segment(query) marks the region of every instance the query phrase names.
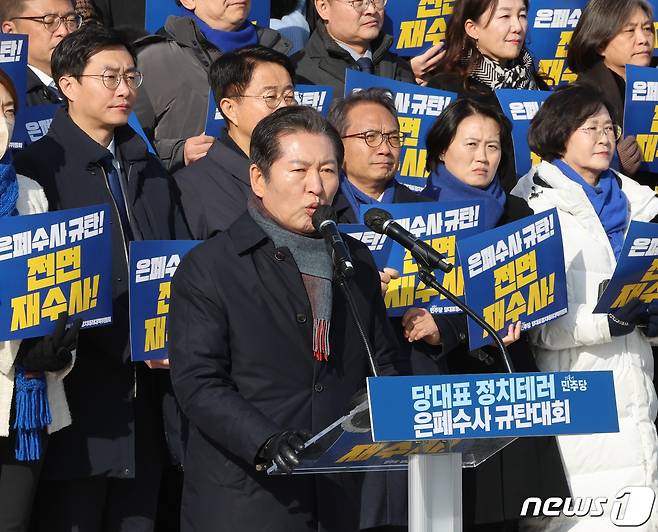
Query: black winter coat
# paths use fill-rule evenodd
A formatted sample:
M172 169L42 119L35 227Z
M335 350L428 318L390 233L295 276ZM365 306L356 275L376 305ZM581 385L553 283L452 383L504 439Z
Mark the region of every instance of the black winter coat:
M292 56L296 69L297 83L332 86L334 99L344 96L345 76L345 69L360 70L356 62L348 52L339 46L328 34L323 24L319 24L311 35L304 49ZM372 58L374 65L374 74L389 79L411 83L415 83L415 77L407 59L398 56L389 51L393 43L393 37L382 32L371 44Z
M224 130L220 136L213 144L205 157L180 170L173 175L181 195L182 206L194 239L207 239L219 231L224 231L246 210L248 198L251 192L249 171L250 160Z
M246 212L227 231L214 236L191 251L182 261L173 280L169 331L171 372L176 395L191 424L185 463L185 481L182 504L182 531L187 532L234 532L238 530L281 532L324 531L349 532L358 530L360 474L275 477L256 472L254 465L259 449L271 435L288 428L303 429L317 433L347 411L351 396L363 387L370 368L342 292L334 286L330 334L331 355L328 362L317 362L312 355L312 311L299 271L287 248L277 248ZM386 318L377 272L367 247L346 236L357 274L350 282L357 306L375 352L376 362L383 374L406 372L408 364L396 349L395 339Z
M108 150L94 141L73 122L66 111L59 110L47 135L17 154L15 164L18 172L34 179L43 187L51 210L75 208L104 203L110 204L112 237L113 321L111 326L85 330L80 333L75 366L64 382L74 424L50 436L43 474L47 477L65 479L103 475L131 479L135 474L135 454L143 452L146 460L139 465L144 468L160 459L162 448L162 431L159 408L159 375L130 361L129 332L127 242L123 236L117 210L107 185L100 161L109 154ZM115 143L128 183L127 201L134 239L166 239L189 238L173 182L157 159L148 152L144 143L128 125L115 130ZM136 441L136 420L139 427Z
M184 167L183 146L188 138L202 134L206 126L210 87L208 77L211 64L222 55L221 51L205 39L191 17L170 16L161 30L156 34L138 40L135 45L138 51L138 65L144 76L144 82L140 88L135 111L141 124L167 169L172 172ZM273 29L257 27L258 43L285 54L290 52L292 44Z
M476 468L463 470L463 511L465 527L479 524L518 520L524 500L528 497L539 497L543 500L552 496L566 497L570 494L557 443L554 437L520 438ZM452 374L491 373L506 373L497 348L487 346L481 350L488 360L487 365L475 356L479 353L469 353L467 323L463 314L435 316L435 320L441 332L443 353L447 360L448 370ZM538 371L531 349L524 334L520 340L507 347L517 372L529 372ZM533 212L523 199L508 194L505 210L497 225L503 225L533 214Z
M27 68L26 73L27 77L26 92L26 105L28 106L54 104L60 104L61 102L42 82L36 74L29 68Z

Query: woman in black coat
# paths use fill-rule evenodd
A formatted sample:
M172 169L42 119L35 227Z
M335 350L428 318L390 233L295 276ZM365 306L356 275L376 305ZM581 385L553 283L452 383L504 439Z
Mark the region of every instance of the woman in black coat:
M535 69L531 55L525 46L527 27L528 0L459 0L446 30L445 55L437 67L438 74L428 82L430 87L455 92L461 97L468 97L501 109L494 90L504 88L549 90L548 85ZM503 188L508 191L513 187L517 179L513 155L500 163L499 173ZM503 152L514 154L511 134L503 137Z
M583 12L573 35L568 51L567 61L571 70L578 75L578 80L593 85L603 92L612 109L614 122L623 127L627 64L646 67L650 65L654 46L654 36L653 13L651 5L646 0L591 0ZM641 161L641 151L634 137L628 136L617 142L617 150L621 171L644 185L656 186L656 174L648 172L638 172Z
M429 181L423 193L437 201L483 201L482 220L484 231L529 215L533 212L522 199L505 194L496 171L505 156L501 149L501 140L510 130L509 121L495 109L472 99L464 98L451 103L427 135ZM476 469L464 471L463 488L464 525L466 530L478 530L480 526L496 523L502 531L514 527L524 500L528 497L568 496L569 492L555 438L520 438ZM506 371L494 346L469 353L466 320L463 315L447 315L432 317L428 312L417 309L415 315L407 315L403 321L406 338L413 341L424 339L440 342L451 374L498 372ZM520 323L510 324L503 341L508 347L516 370L521 372L538 371L529 347L520 331Z

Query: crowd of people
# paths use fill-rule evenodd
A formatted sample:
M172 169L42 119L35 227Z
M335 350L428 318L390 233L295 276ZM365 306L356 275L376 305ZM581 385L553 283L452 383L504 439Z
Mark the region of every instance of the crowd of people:
M111 214L113 320L110 326L80 330L79 320L66 331L64 313L51 336L0 343L0 530L8 532L261 532L402 532L407 526L407 478L403 472L267 476L262 467L274 463L283 471L293 471L303 453L303 442L348 411L372 370L359 335L369 338L378 375L492 373L504 371L492 346L470 353L464 315L433 315L425 308L411 308L400 318L387 318L383 294L400 272L387 267L379 271L365 245L345 236L357 272L350 281L353 303L340 288L328 250L311 222L319 206L333 205L338 222L356 223L361 205L459 200L483 202L483 229L490 229L556 207L562 228L569 313L523 334L518 321L503 332L517 372L612 370L620 425L618 433L519 439L476 469L464 471L462 493L465 531L616 530L609 518L566 517L520 518L526 497L613 498L625 486L648 486L658 494L657 402L651 341L658 338L658 303L634 300L610 314L593 314L601 284L611 278L631 221L658 221L657 175L640 170L642 154L635 137L622 135L626 65L650 66L655 42L653 8L644 0L591 0L582 13L568 50L568 62L579 81L554 89L531 122L527 143L542 161L522 177L516 172L510 124L494 95L498 88L548 90L555 83L539 70L527 46L529 0L456 0L444 42L409 60L390 52L394 39L383 31L387 0L326 0L273 2L271 29L249 22L250 0L176 0L176 11L154 35L143 30L144 2L104 0L0 0L1 32L29 35L26 95L17 94L15 82L0 69L0 216L17 216L107 203ZM133 240L204 240L183 259L173 279L168 327L169 359L139 363L130 361L128 244ZM404 138L391 92L376 87L341 97L349 69L458 93L427 133L427 186L419 194L396 180ZM60 105L46 136L21 151L8 149L19 105ZM330 85L335 96L326 119L312 108L296 105L295 83ZM20 421L20 396L38 392L46 395L50 412L31 433ZM210 92L227 126L217 138L204 134ZM134 111L155 153L127 122ZM658 532L658 509L637 529ZM356 306L365 330L358 330L348 308Z

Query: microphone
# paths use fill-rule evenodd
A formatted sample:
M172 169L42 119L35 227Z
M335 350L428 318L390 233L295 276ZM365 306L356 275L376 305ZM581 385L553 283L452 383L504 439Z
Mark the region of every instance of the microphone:
M453 269L453 265L446 261L444 256L426 243L420 240L414 235L392 219L391 214L383 209L373 208L367 211L364 216L365 225L377 233L386 235L410 251L417 261L423 261L425 266L432 270L439 269L445 273L449 272Z
M338 230L336 222L336 215L332 206L328 205L321 205L316 210L312 217L312 222L313 226L323 237L330 245L332 249L332 257L335 267L340 275L346 278L351 277L354 273L354 269L349 250L343 240Z

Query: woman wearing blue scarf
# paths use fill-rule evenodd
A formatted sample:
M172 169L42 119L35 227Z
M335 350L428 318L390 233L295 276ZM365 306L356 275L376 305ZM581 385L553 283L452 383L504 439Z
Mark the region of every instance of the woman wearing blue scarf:
M534 212L557 208L562 233L568 293L568 314L528 333L538 367L545 371L605 370L613 373L619 425L619 433L560 437L558 441L573 497L607 497L611 501L624 486L643 486L658 490L658 440L654 423L658 402L652 381L654 363L649 338L658 336L658 302L648 303L634 299L606 314L593 314L602 285L612 277L631 221L655 222L658 211L658 199L652 190L611 169L610 165L621 130L612 120L612 109L599 90L590 85L575 83L559 89L548 98L531 123L528 138L530 147L543 161L520 180L512 193L527 200ZM553 530L567 530L591 527L595 530L607 516L598 520L585 518L562 520L556 517L544 525ZM655 506L643 530L655 530L658 514Z
M57 324L57 331L51 336L21 341L0 341L0 530L22 532L28 529L33 499L41 466L46 435L71 424L62 380L73 365L72 351L75 345L79 323L65 332L66 314L61 314ZM13 131L17 97L15 88L10 78L0 69L0 206L0 217L47 212L48 206L44 191L35 181L16 174L8 147Z
M480 213L480 224L487 230L532 214L526 202L513 196L507 196L501 186L497 171L506 154L501 151L501 140L510 134L510 123L499 111L475 100L466 98L457 100L447 107L428 133L427 140L429 179L423 194L439 201L479 201L483 203ZM464 530L490 529L495 522L500 530L514 530L523 502L528 497L568 496L569 492L554 438L530 438L518 440L474 470L463 470ZM466 321L463 315L438 316L434 318L425 311L414 309L417 314L404 319L408 337L418 341L418 330L427 335L428 328L439 337L450 373L469 373L504 372L497 350L491 346L469 354ZM510 324L504 341L508 346L516 371L538 371L525 338L520 333L520 323ZM486 492L486 497L477 495Z

